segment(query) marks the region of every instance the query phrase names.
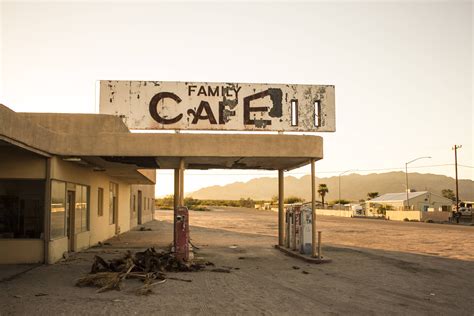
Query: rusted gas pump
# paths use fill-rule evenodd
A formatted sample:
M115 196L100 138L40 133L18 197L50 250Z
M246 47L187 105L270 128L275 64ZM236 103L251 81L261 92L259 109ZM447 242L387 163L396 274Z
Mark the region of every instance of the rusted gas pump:
M177 207L175 214L176 218L175 219L175 246L174 244L175 254L176 258L181 261L188 261L190 257L189 254L189 220L188 211L187 207Z

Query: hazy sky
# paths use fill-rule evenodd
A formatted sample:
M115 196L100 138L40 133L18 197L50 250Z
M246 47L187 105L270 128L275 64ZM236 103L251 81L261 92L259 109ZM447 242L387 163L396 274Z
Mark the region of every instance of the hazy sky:
M324 138L324 159L317 163L318 177L334 176L347 169L358 169L361 174L373 169L404 168L405 162L420 156L433 156L412 164L412 171L455 176L453 166L454 158L451 146L462 143L463 147L459 152L459 164L474 166L473 128L473 4L469 1L426 2L421 1L373 2L253 3L138 3L105 1L97 3L85 2L13 2L3 1L1 5L0 72L0 102L16 111L93 113L97 111L95 93L96 81L103 79L144 80L332 84L336 86L336 133L320 133ZM184 190L189 192L203 186L247 180L255 176L268 175L276 176L276 172L236 171L188 171ZM172 193L171 170L158 172L157 193L161 194ZM474 168L459 167L460 177L474 179ZM309 172L306 166L291 173L297 177Z

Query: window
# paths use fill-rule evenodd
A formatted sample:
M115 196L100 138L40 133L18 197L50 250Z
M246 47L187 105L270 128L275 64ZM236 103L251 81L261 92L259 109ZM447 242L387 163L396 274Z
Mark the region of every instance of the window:
M66 183L54 180L52 180L51 183L51 230L50 228L51 235L51 239L59 238L65 236L65 219L66 197Z
M98 216L103 216L103 204L104 200L103 199L103 188L98 187Z
M0 179L0 239L5 238L41 238L44 230L44 224L43 220L44 210L44 204L45 180L14 180Z
M109 190L109 224L114 224L116 223L116 219L118 207L118 184L111 182L110 181Z
M89 230L89 218L88 187L81 185L76 185L75 196L75 233L85 232Z
M133 213L137 212L136 211L136 197L137 196L133 195L132 206Z

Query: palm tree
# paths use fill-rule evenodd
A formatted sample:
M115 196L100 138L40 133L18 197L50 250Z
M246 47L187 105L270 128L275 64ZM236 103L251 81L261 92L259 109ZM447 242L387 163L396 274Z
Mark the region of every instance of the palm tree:
M321 197L322 201L322 205L324 209L324 200L326 193L330 192L329 191L328 188L326 184L320 184L318 189L317 191Z

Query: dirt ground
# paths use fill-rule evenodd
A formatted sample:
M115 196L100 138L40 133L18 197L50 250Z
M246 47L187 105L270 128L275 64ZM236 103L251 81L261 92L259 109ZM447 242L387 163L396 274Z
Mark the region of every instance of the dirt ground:
M202 272L172 273L168 275L193 280L189 283L171 280L154 287L155 293L148 296L136 296L133 291L141 285L138 280L126 280L124 290L96 294L95 289L74 287L74 281L89 271L93 256L98 253L106 258L113 258L128 249L135 251L151 246L166 247L172 240L172 211L156 211L157 220L146 224L153 231L132 231L110 240L111 245L91 249L70 256L68 260L54 265L37 267L10 280L0 282L0 315L87 314L185 314L189 315L228 314L274 315L295 314L387 314L391 315L408 314L474 315L474 227L330 217L318 217L318 229L323 231L324 255L333 259L332 263L320 265L309 264L283 254L272 247L276 242L277 216L274 212L229 208L204 212L190 212L192 243L198 247L196 256L212 261L218 267L231 268L231 273Z

